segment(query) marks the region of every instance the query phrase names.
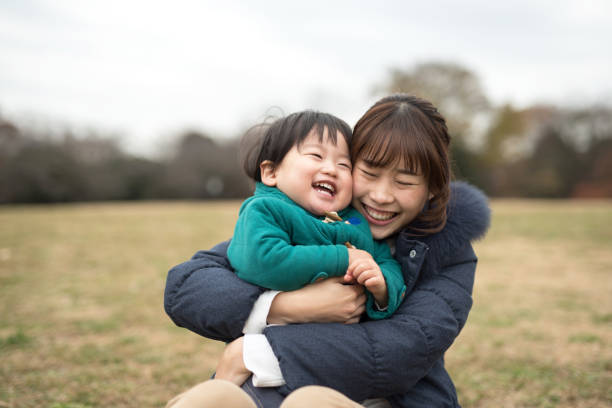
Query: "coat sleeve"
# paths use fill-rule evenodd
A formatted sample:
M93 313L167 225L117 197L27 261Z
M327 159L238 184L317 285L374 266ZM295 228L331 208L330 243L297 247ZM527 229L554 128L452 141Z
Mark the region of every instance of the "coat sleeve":
M311 324L269 327L264 331L278 359L286 384L279 390L285 394L304 385L323 384L336 389L357 401L367 398L407 392L426 374L453 342L463 326L472 304L471 294L477 258L468 243L462 250L457 251L452 261L444 265L439 272L420 280L393 316L387 319L349 325L335 324Z
M275 206L265 200L257 200L250 203L241 214L237 223L233 240L228 251L228 256L239 277L251 283L270 289L285 291L298 289L320 277L341 276L346 272L348 265L348 251L344 245L295 245L290 236L289 230L305 227L295 217L295 212L283 212L281 207Z
M239 279L233 271L226 257L227 247L230 241L226 241L207 251L200 251L195 254L192 259L174 267L168 272L164 297L164 307L167 314L176 325L186 328L207 338L224 341L230 341L242 335L242 330L255 302L263 291L263 289Z
M383 274L387 286L388 298L388 302L386 310L382 311L375 306L375 299L368 291L368 297L366 305L366 312L371 319L376 320L387 318L393 314L398 308L406 293L406 288L403 277L401 268L399 264L393 257L390 252L389 246L386 243L374 241L374 247L373 258L379 266Z

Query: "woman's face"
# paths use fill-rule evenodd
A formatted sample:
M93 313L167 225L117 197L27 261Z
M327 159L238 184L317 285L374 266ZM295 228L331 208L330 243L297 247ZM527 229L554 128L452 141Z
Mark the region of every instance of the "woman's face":
M374 239L385 239L396 233L416 218L423 208L428 199L431 198L426 180L422 175L410 173L403 165L401 161L384 168L372 166L362 159L358 159L354 164L353 177L353 195L352 204L368 221Z

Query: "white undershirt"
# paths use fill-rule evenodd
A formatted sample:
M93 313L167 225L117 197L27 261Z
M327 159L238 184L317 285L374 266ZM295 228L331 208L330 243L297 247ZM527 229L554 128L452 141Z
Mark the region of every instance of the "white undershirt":
M253 373L253 385L260 387L274 387L284 385L285 381L281 372L278 360L273 351L266 337L262 334L264 328L268 326L267 319L272 302L276 295L281 292L271 290L263 293L255 303L251 312L243 328L244 337L243 350L243 358L245 366Z

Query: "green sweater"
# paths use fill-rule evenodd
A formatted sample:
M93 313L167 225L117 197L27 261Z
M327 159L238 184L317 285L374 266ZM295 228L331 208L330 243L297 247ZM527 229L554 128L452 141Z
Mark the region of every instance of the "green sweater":
M381 319L390 316L397 308L405 295L405 287L400 265L394 260L387 244L373 240L367 221L353 207L348 207L337 214L345 221L329 223L324 223L322 218L309 213L276 188L257 183L255 193L242 204L234 234L228 249L227 255L238 276L245 281L270 289L285 291L298 289L321 278L344 275L348 267L348 251L344 243L349 242L357 248L369 252L380 267L386 281L389 299L387 310L381 311L375 306L373 297L369 292L366 306L368 315L371 319Z

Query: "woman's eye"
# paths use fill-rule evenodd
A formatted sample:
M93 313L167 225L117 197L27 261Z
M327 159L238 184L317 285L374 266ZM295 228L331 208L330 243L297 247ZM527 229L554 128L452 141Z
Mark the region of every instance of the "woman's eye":
M415 184L411 182L397 180L396 182L400 185L403 186L411 186Z
M376 177L376 174L369 172L365 170L361 169L361 172L366 176L370 178L372 178Z

